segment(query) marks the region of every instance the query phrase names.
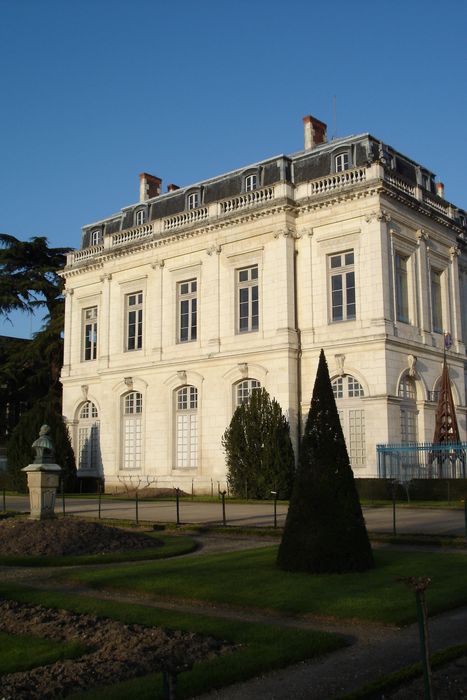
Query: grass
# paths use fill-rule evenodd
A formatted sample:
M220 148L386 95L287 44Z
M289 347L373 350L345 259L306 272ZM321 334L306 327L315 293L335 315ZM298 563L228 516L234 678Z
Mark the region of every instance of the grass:
M414 596L399 579L410 576L431 576L432 583L427 592L428 609L431 615L467 603L467 556L449 553L375 551L376 568L367 572L338 575L312 575L280 571L275 564L276 546L225 554L209 555L186 559L136 564L130 568L111 567L98 571L68 572L64 575L91 587L122 589L171 598L191 599L243 607L274 609L286 614L312 614L347 619L352 618L390 624L403 625L415 621Z
M23 671L53 663L59 660L77 658L83 655L88 649L84 644L77 642L61 642L48 639L43 639L28 635L15 635L0 631L0 675Z
M452 499L451 501L443 500L429 501L409 500L411 501L397 499L396 504L397 508L431 509L443 509L460 510L464 508L464 504L463 500L457 499ZM362 498L360 501L362 507L372 507L376 508L381 507L392 507L392 500Z
M6 597L21 601L111 618L126 624L140 624L194 632L238 644L238 649L232 653L194 665L192 670L179 675L179 697L191 697L228 684L245 680L262 673L342 648L346 643L344 639L334 634L309 630L292 629L210 617L205 614L182 613L141 605L127 604L83 598L75 595L14 588L7 585L0 585L0 592ZM129 697L136 697L140 700L154 700L162 697L161 673L154 674L73 695L74 700L125 700Z
M0 565L36 567L51 566L89 565L127 562L131 561L154 560L173 557L192 552L197 548L197 543L189 536L178 536L162 535L158 533L145 533L162 542L162 546L122 552L116 552L103 554L81 555L33 556L0 555Z
M384 697L384 694L400 686L408 683L414 679L422 676L423 671L421 662L417 662L390 674L385 675L376 680L366 684L359 690L335 699L336 700L369 700L373 698L377 698ZM467 644L462 644L449 647L430 656L431 668L435 670L447 664L452 661L467 655Z

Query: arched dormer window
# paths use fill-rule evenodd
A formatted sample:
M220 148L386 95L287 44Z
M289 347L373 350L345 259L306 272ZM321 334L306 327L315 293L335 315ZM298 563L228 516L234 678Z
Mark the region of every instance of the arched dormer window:
M146 212L144 209L140 209L136 211L135 216L135 224L136 226L140 226L146 223Z
M251 191L257 189L258 185L258 177L256 173L248 175L247 175L245 179L245 190L246 192Z
M349 169L353 167L351 149L349 148L338 150L338 152L333 153L333 160L332 164L333 172L338 173L342 172Z
M186 201L186 208L189 210L195 209L201 206L201 194L200 190L196 190L188 193Z
M253 191L261 187L261 177L259 167L254 169L250 169L243 173L242 191L246 193Z
M364 396L364 391L362 386L358 380L351 375L346 375L335 378L332 382L332 387L350 460L353 469L365 467L366 463L365 410L361 400Z
M92 231L91 230L90 240L90 244L91 246L95 246L100 244L102 240L102 232L100 229L96 229Z
M186 385L176 390L175 395L175 468L180 469L192 469L197 468L198 464L198 391L196 387L190 385Z

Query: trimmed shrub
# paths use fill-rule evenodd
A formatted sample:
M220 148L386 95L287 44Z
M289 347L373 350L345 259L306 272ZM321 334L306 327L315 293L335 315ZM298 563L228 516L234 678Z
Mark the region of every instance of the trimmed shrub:
M373 558L333 393L324 352L321 351L311 405L300 449L299 464L277 561L279 567L286 570L316 573L340 573L366 570L373 566Z

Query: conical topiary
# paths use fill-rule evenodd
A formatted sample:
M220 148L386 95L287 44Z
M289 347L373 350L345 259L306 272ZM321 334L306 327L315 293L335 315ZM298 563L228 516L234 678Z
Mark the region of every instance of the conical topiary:
M277 561L279 567L286 570L316 573L340 573L366 570L374 566L373 558L333 393L324 352L321 351L311 405L300 449L298 469Z

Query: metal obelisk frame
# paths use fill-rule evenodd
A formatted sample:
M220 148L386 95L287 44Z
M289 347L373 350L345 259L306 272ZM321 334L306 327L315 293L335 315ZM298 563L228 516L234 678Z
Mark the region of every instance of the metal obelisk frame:
M433 440L433 444L455 443L459 443L460 439L459 432L448 369L446 357L446 351L451 347L452 343L450 334L446 333L445 335L443 365L436 415L435 429Z

